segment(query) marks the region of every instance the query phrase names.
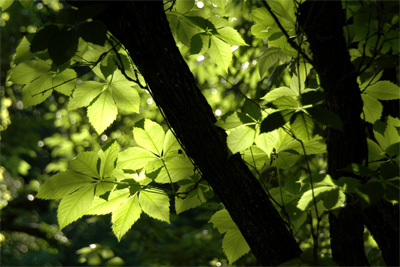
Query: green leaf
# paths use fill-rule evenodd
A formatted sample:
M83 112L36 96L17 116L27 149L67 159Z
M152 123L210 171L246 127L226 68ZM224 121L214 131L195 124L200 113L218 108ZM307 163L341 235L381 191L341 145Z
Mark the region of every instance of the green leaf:
M264 165L265 163L269 161L269 159L265 152L258 147L256 146L251 146L249 149L245 150L242 156L243 160L244 160L251 166L252 166L257 169L261 169Z
M81 107L85 107L89 105L102 91L105 84L103 83L98 82L94 81L84 81L83 83L77 84L72 96L70 99L68 106L68 110L71 111Z
M33 53L44 50L48 49L50 41L57 35L60 34L60 28L53 24L50 25L46 26L35 34L32 40L30 47L30 51Z
M334 181L335 184L341 188L344 192L349 193L355 193L355 189L360 185L360 181L354 178L350 177L342 177L338 179L340 180Z
M247 244L247 243L240 232L238 228L231 218L226 208L215 213L208 222L213 223L213 227L218 229L221 234L225 233L223 241L223 249L230 263L232 263L238 259L242 256L250 251L250 249Z
M365 89L364 93L366 93L370 96L375 98L379 100L392 100L399 99L400 97L400 87L393 83L389 81L379 81L372 85L371 85Z
M234 28L230 27L224 27L217 30L218 33L215 35L230 45L234 46L235 45L243 46L247 46L246 42L244 41L240 35Z
M76 82L75 78L77 78L77 76L74 70L70 69L67 69L62 72L57 74L53 79L53 88L57 91L67 96L70 96L72 91L75 87L76 86Z
M314 106L314 107L307 109L307 111L311 116L314 119L318 122L334 129L342 131L342 122L339 116L333 112L325 108L323 108L319 106Z
M14 0L2 0L0 3L1 12L3 12L8 8L14 3Z
M52 81L52 74L50 73L46 73L27 85L23 88L22 97L23 103L25 107L26 107L39 104L47 99L51 94L53 90L51 89L53 84Z
M102 179L101 180L101 181L96 184L95 195L96 196L102 196L109 193L114 189L115 185L114 183L115 179L112 177L107 177Z
M27 61L33 57L33 55L30 51L30 43L26 37L25 35L21 40L16 49L16 53L14 61L14 63L18 65L19 64Z
M117 107L114 101L110 90L105 90L107 91L102 92L100 96L89 106L87 112L89 119L89 121L95 129L98 134L100 134L114 122L118 113Z
M99 175L97 171L97 162L99 158L97 154L94 152L82 152L69 163L69 169L78 173L89 176L90 177L99 177Z
M312 119L306 114L303 112L295 112L291 118L291 129L296 137L304 141L308 141L312 139L313 137L314 123Z
M314 190L309 190L304 193L299 200L297 207L301 210L304 211L310 208L314 205L312 191L314 191L315 199L316 203L317 202L323 199L329 191L333 190L335 188L328 186L321 186L323 187L314 188Z
M363 102L363 113L361 116L365 115L364 120L373 124L376 121L380 118L382 114L383 108L382 104L375 98L369 95L365 94L361 94L361 95Z
M229 148L233 154L244 150L251 146L253 144L255 135L255 130L247 126L236 127L228 136L227 139L227 143Z
M175 151L177 151L182 148L181 147L179 143L175 137L173 133L169 128L165 136L163 147L163 154L164 156L168 155L168 153Z
M250 248L247 243L243 236L237 227L236 228L236 229L231 230L226 233L223 239L222 243L222 247L228 259L230 264L231 264L250 251Z
M107 29L106 25L102 22L98 20L94 20L94 21L87 22L79 26L78 31L79 34L82 38L84 40L91 43L96 44L103 46L104 45L107 38Z
M262 122L260 128L260 133L267 133L279 128L286 124L286 122L284 118L281 113L282 112L275 112L273 113L268 115Z
M102 198L98 197L95 197L89 210L87 210L86 214L89 215L102 215L110 213L114 211L130 196L129 190L130 189L126 188L125 189L115 190L110 193L108 199L106 200Z
M22 63L16 66L12 71L11 75L10 80L18 84L26 84L41 76L49 71L51 67L48 63L42 60L31 60Z
M61 172L53 176L42 185L41 184L40 189L36 197L43 199L59 199L67 196L73 192L87 185L92 183L94 180L86 175L82 175L72 171L64 171L66 172Z
M339 208L340 207L344 204L346 200L346 196L343 191L338 188L334 188L326 193L323 201L324 205L328 210L333 209Z
M185 198L184 199L177 197L175 197L175 209L177 214L179 214L190 209L197 207L201 205L206 202L206 200L200 186L193 191ZM179 188L178 193L183 193L188 191L195 185L192 181L191 183L184 185Z
M112 228L114 233L120 242L122 237L132 226L140 217L142 210L140 207L137 195L136 193L135 195L130 197L126 202L119 206L119 208L112 213L112 221L113 225Z
M89 184L62 199L58 208L58 213L57 215L59 223L60 228L63 229L64 227L82 217L87 211L90 207L92 203L94 198L94 194L95 184Z
M132 87L132 83L128 81L119 81L111 83L110 88L112 90L112 94L116 104L120 109L127 111L139 113L140 98L138 92Z
M105 150L106 151L101 150L97 153L101 161L100 168L100 177L110 176L114 170L118 156L119 148L119 146L117 142L113 142L113 144Z
M279 138L278 133L277 131L271 131L273 132L263 133L259 134L255 140L256 145L263 151L268 155L270 155L275 147L276 141Z
M192 37L196 34L200 31L193 26L188 24L189 23L180 17L178 17L179 21L177 27L177 37L179 41L185 45L185 46L190 47L190 44Z
M59 66L71 59L75 54L77 50L78 46L79 37L77 33L72 30L67 31L62 31L57 35L52 38L49 43L48 52L55 65Z
M209 48L208 53L210 57L218 66L222 68L227 72L230 64L232 60L232 54L231 50L230 45L226 43L217 37L215 36L211 36L210 40L210 44L211 44Z
M379 144L383 150L385 150L392 145L397 143L400 142L400 137L398 129L400 126L400 121L398 118L394 118L390 116L388 116L386 122L386 124L379 121L376 121L374 125L374 135ZM384 127L384 130L380 130L378 129L380 125Z
M132 147L134 148L129 148L119 154L117 164L118 168L136 170L142 168L151 161L155 160L159 160L159 158L149 151L140 147Z
M166 167L167 168L163 167L157 176L156 180L154 180L158 183L170 183L170 177L172 181L173 182L177 182L184 179L189 177L194 174L194 167L190 160L183 156L179 155L174 157L166 158L164 160Z
M140 192L139 197L139 202L143 211L151 217L170 223L169 214L169 198L167 194L160 190L154 189L150 190L145 190Z
M133 131L134 138L137 143L142 147L154 153L155 154L160 156L162 151L164 141L165 133L162 127L158 124L150 120L146 119L144 123L144 129L139 128L135 127Z
M230 215L226 209L221 209L223 210L218 211L210 218L209 223L212 223L214 228L217 228L220 233L222 234L227 232L228 231L233 230L238 227L236 225L232 220Z
M177 0L175 3L174 7L178 13L183 14L187 13L188 12L194 7L195 1L193 0Z
M200 34L197 34L193 36L190 41L190 51L189 51L191 55L199 54L201 51L203 46L203 42Z
M259 59L258 66L259 74L261 78L263 78L270 68L276 66L279 62L279 55L282 49L274 47L270 47L265 51L263 52ZM280 88L278 88L271 91L272 92L278 89ZM271 101L273 100L268 100Z

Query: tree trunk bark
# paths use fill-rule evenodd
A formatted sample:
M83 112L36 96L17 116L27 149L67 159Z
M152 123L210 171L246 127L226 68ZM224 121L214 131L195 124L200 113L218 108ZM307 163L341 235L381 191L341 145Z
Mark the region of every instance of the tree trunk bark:
M300 250L294 238L289 232L279 214L273 206L258 182L239 155L228 156L225 131L213 125L216 121L211 108L197 86L194 78L176 45L168 25L162 2L153 2L131 1L110 4L101 18L105 23L110 31L122 42L151 89L156 103L161 107L178 138L183 145L187 155L193 159L207 181L221 200L240 230L258 261L262 265L277 265L299 256Z
M350 60L343 34L344 16L340 1L327 2L323 1L307 1L300 6L300 13L299 22L306 34L313 56L314 66L319 76L321 85L326 93L325 102L328 108L339 116L342 122L343 132L327 127L327 134L328 173L336 180L345 174L340 170L352 163L362 163L367 157L367 147L365 130L360 117L363 105L356 77L355 69ZM360 213L360 208L355 201L348 201L347 207L342 209L337 215L331 213L329 218L332 254L333 258L339 265L348 266L364 266L369 264L364 251L363 233L364 227Z

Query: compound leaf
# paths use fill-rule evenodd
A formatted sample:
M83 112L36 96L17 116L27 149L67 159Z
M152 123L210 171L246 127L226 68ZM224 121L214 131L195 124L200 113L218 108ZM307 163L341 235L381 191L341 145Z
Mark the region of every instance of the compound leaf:
M64 172L61 172L53 176L42 185L41 184L40 189L36 197L43 199L59 199L67 196L73 192L93 182L94 180L87 176L69 170Z
M116 117L118 113L117 107L114 101L110 90L106 90L89 106L87 112L89 119L89 121L95 129L98 134L100 134L107 128L111 125L113 121L115 121Z
M126 202L119 206L119 208L112 212L112 221L113 225L112 228L114 233L120 242L122 237L132 226L140 217L142 210L139 204L137 194L133 195Z
M167 194L160 190L145 190L140 192L139 197L139 202L143 211L151 217L170 223L169 214L169 199Z
M58 208L58 213L57 215L59 223L60 228L63 229L64 227L82 217L91 206L94 198L94 194L95 184L88 184L71 194L67 196L62 199Z

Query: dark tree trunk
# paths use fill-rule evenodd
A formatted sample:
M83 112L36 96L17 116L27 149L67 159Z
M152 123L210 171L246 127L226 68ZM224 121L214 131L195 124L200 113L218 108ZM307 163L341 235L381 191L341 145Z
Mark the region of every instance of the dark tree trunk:
M343 124L343 132L328 128L327 136L328 172L333 178L337 179L346 174L340 170L352 163L363 163L367 157L366 132L360 116L362 109L362 101L359 88L356 81L356 74L348 53L343 35L344 17L340 1L329 2L325 1L307 2L300 7L301 14L299 21L307 36L313 56L314 65L320 77L321 85L327 94L326 104L329 109L339 115ZM363 223L367 226L378 244L387 265L399 266L399 214L398 205L393 205L383 200L362 211L360 206L353 201L349 202L347 208L341 210L338 215L330 214L331 246L334 260L341 265L369 265L363 249ZM366 178L358 177L362 183Z
M360 117L363 105L356 77L355 69L350 60L343 34L344 16L340 1L306 1L300 8L299 22L306 34L313 56L314 66L319 75L321 85L326 93L325 102L328 108L339 116L342 122L343 131L327 128L328 173L336 180L345 174L340 170L352 163L362 163L366 159L367 151L366 134ZM331 212L329 220L330 224L331 244L333 259L340 265L361 266L369 265L364 251L363 238L364 227L360 213L360 208L355 201L349 201L347 207L341 210L336 215Z
M131 1L110 4L101 18L105 23L110 31L120 40L127 49L134 62L146 80L154 96L156 103L161 107L178 138L184 146L187 155L192 158L204 177L219 197L242 233L258 261L262 265L276 265L297 257L301 252L294 238L289 232L279 214L273 206L256 179L238 154L229 157L226 142L226 136L224 131L214 125L216 120L211 109L206 100L197 86L194 78L176 45L170 30L163 8L162 2L153 2Z

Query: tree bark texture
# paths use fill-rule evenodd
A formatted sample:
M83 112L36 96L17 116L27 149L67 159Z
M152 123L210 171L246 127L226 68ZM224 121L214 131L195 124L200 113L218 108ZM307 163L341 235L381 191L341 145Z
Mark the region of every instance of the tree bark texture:
M328 128L327 137L328 172L333 178L337 179L347 174L340 170L352 163L362 164L367 157L366 130L361 119L361 114L363 105L359 88L357 84L355 70L350 60L343 34L343 28L345 20L340 1L308 1L301 5L299 21L306 34L313 56L314 66L319 74L321 85L324 89L327 96L325 101L328 108L337 114L341 118L343 125L343 132ZM347 207L340 211L338 215L330 214L331 246L334 260L341 265L369 265L364 252L362 236L364 224L366 225L377 242L382 253L383 258L388 265L399 266L399 212L398 205L393 205L382 199L380 202L371 206L364 210L353 201L348 203ZM362 182L366 182L365 178L358 177Z
M326 94L325 102L328 108L339 116L342 122L343 132L327 127L327 142L328 172L335 180L344 175L342 169L353 163L362 163L367 157L367 146L365 129L360 118L363 105L354 67L351 62L343 34L343 28L345 20L340 1L307 1L300 6L299 22L306 34L313 56L314 66L319 76L321 85ZM360 208L355 201L350 201L345 209L340 210L338 215L330 213L330 228L332 255L334 260L340 265L347 266L364 266L369 264L364 251L363 238L364 226L359 212Z
M192 158L197 166L201 171L204 178L211 186L223 203L246 240L256 258L261 265L277 265L299 256L300 250L294 238L289 232L279 214L272 204L256 179L238 154L228 157L228 152L225 132L214 125L216 121L211 108L197 86L194 78L178 49L169 28L162 2L127 1L129 2L114 2L107 7L106 13L99 18L104 21L108 28L121 42L129 52L131 57L148 84L154 97L155 101L165 114L176 135L182 144L188 156Z

